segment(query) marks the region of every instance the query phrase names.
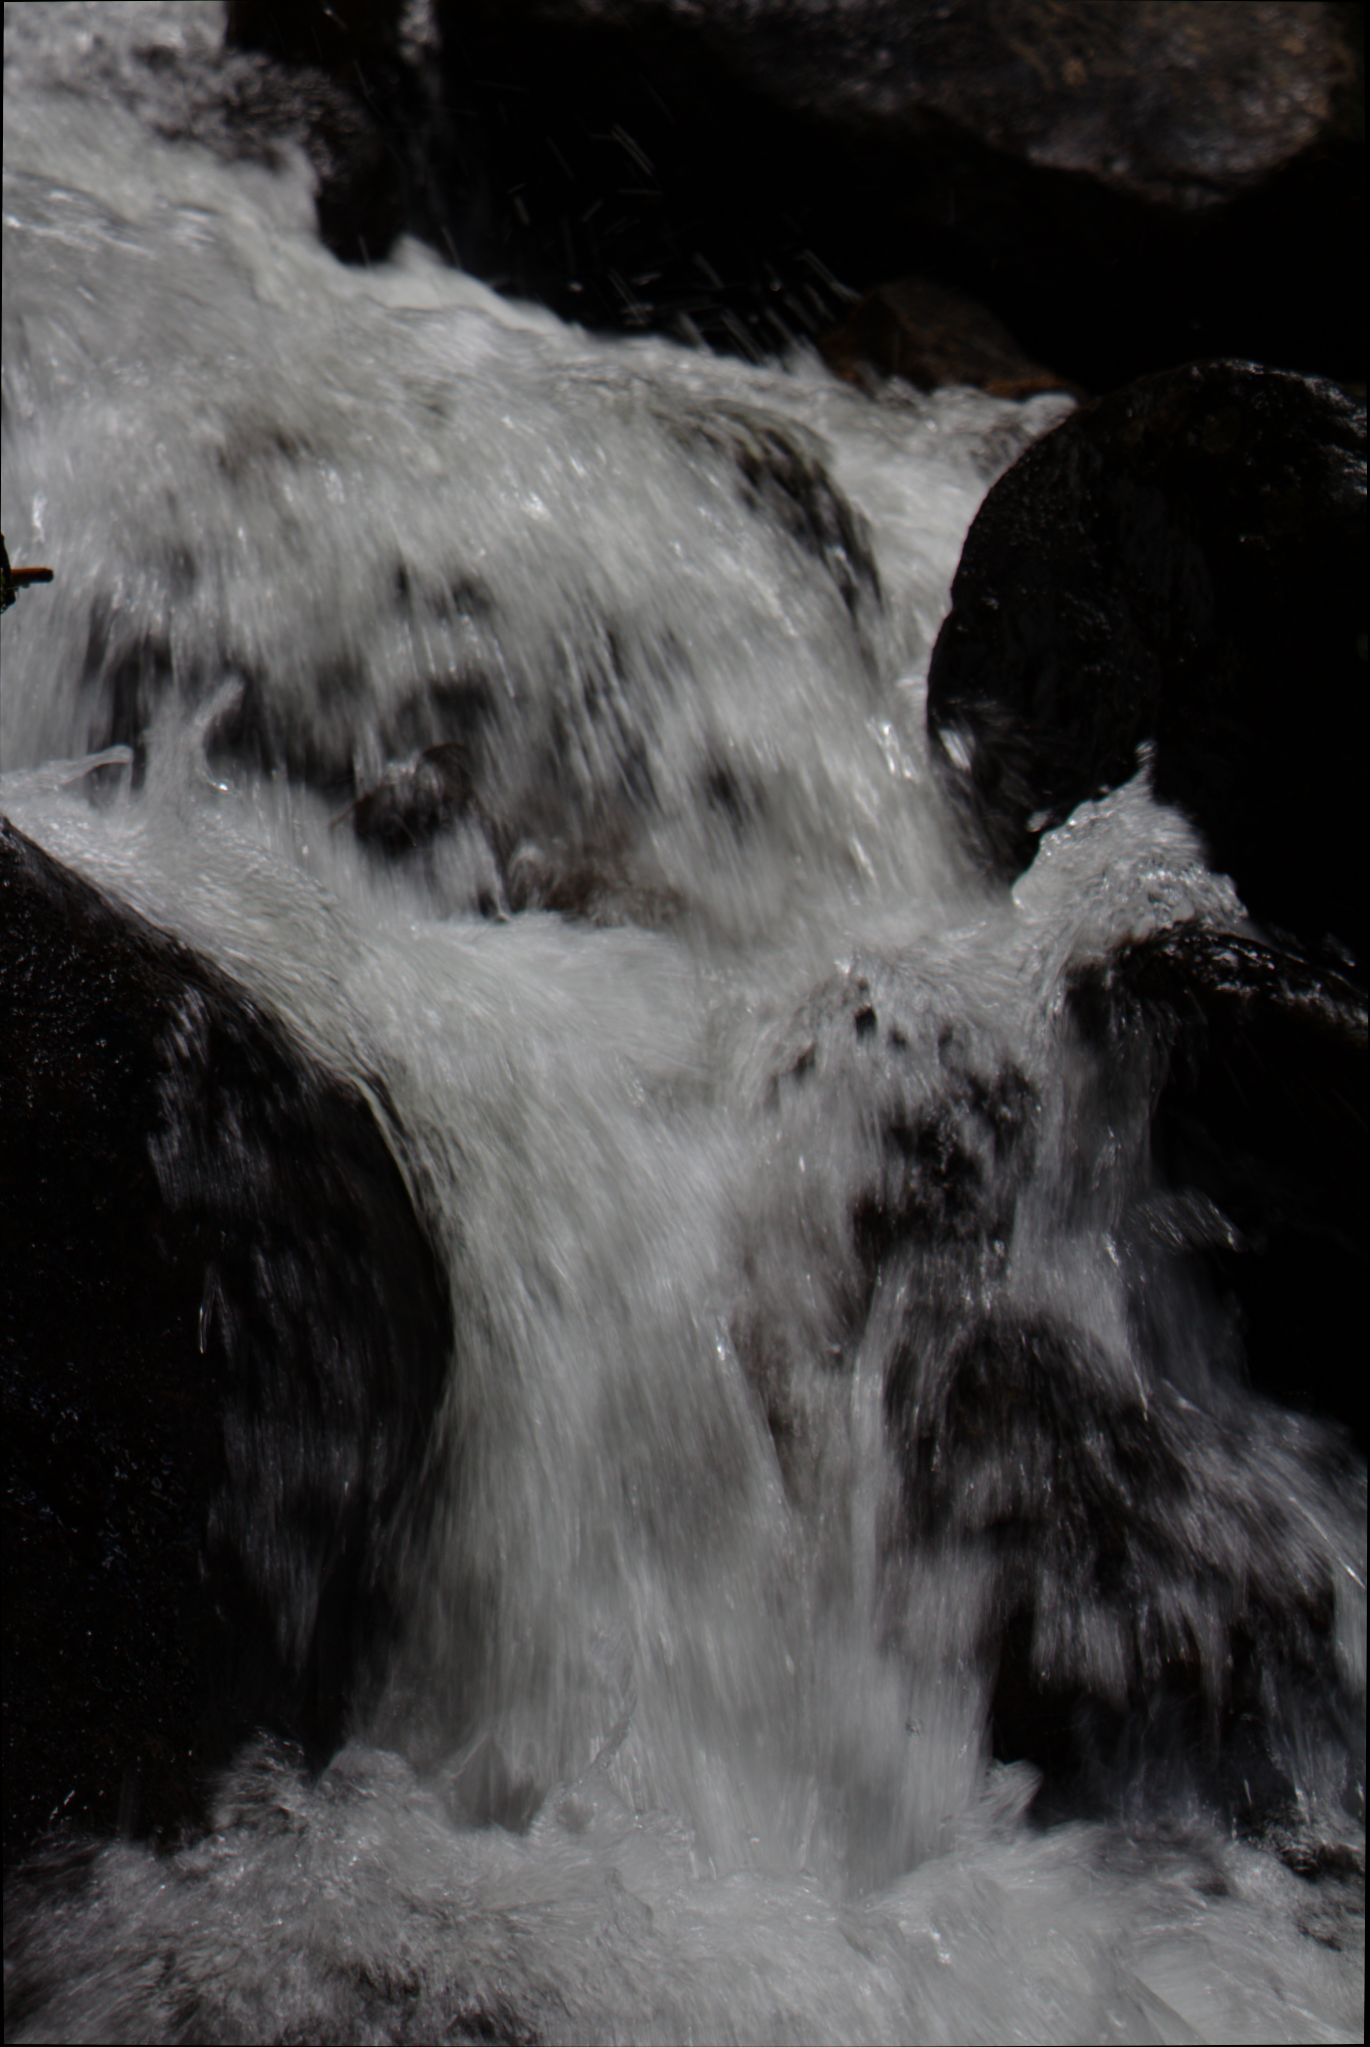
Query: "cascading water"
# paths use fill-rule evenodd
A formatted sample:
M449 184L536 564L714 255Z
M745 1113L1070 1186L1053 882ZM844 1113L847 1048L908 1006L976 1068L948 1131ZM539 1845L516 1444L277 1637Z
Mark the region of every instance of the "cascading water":
M2 796L12 822L63 863L219 964L316 1059L373 1097L445 1264L457 1337L430 1452L433 1497L382 1695L321 1774L264 1741L229 1770L209 1832L172 1852L111 1841L73 1884L33 1880L14 1912L16 2039L735 2040L1353 2039L1360 2019L1355 1893L1306 1885L1265 1845L1228 1835L1179 1766L1138 1780L1120 1820L1044 1825L1026 1813L1036 1778L987 1755L994 1636L1010 1596L996 1522L1021 1521L1042 1674L1122 1701L1182 1644L1201 1689L1220 1690L1235 1602L1269 1630L1269 1721L1307 1822L1347 1832L1345 1742L1281 1695L1279 1620L1327 1585L1326 1690L1363 1690L1363 1569L1355 1476L1315 1427L1262 1404L1223 1373L1224 1323L1182 1253L1223 1224L1152 1179L1145 1070L1104 1088L1064 998L1070 965L1186 916L1240 931L1242 906L1144 776L1054 832L1010 899L966 866L928 776L921 721L925 670L965 529L992 477L1067 407L958 393L872 404L806 360L755 370L647 341L606 344L493 295L409 245L387 266L348 273L316 246L304 167L229 162L193 137L187 81L222 33L217 7L7 9L4 526L16 558L51 559L59 581L6 618ZM1123 1590L1099 1596L1080 1558L1113 1544ZM1055 1440L1029 1388L1054 1373Z

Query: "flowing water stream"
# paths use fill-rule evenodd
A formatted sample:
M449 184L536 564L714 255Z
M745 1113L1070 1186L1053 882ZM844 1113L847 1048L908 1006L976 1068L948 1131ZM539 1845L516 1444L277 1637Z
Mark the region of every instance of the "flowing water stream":
M59 580L4 621L3 809L51 854L220 964L332 1071L383 1095L399 1161L441 1248L458 1335L431 1453L438 1496L383 1698L321 1776L263 1742L223 1780L211 1832L170 1855L124 1840L101 1848L83 1885L24 1905L25 2039L723 2041L1355 2039L1361 1986L1355 1893L1305 1882L1265 1842L1237 1837L1183 1778L1119 1788L1114 1818L1040 1823L1028 1766L990 1760L988 1654L1003 1591L984 1502L1070 1487L1071 1455L985 1424L981 1460L949 1499L937 1471L967 1329L1056 1330L1065 1421L1135 1409L1187 1491L1148 1610L1156 1655L1175 1639L1216 1685L1236 1586L1258 1585L1276 1615L1314 1579L1334 1589L1326 1689L1363 1689L1363 1536L1354 1484L1328 1485L1319 1428L1264 1405L1230 1378L1226 1325L1182 1251L1223 1224L1152 1179L1146 1074L1103 1095L1063 996L1069 965L1187 915L1240 931L1241 904L1139 777L1053 834L1010 898L976 879L930 782L921 721L926 668L964 533L990 481L1068 402L859 396L806 357L755 369L648 340L604 342L493 294L409 244L386 266L348 272L317 246L305 163L233 161L194 95L222 32L218 7L7 7L3 522L14 559L53 560ZM1072 1500L1031 1561L1042 1670L1123 1698L1137 1675L1133 1616L1081 1592ZM1271 1643L1271 1720L1305 1821L1349 1839L1346 1747L1281 1703ZM909 1206L906 1131L942 1131L947 1169ZM1102 1488L1142 1524L1172 1510L1132 1492L1102 1450Z

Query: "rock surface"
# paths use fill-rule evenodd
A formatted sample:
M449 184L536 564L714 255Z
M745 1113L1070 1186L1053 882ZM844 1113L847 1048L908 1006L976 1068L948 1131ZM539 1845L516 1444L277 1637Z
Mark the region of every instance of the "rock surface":
M968 535L929 675L928 727L949 783L972 811L994 867L1010 878L1031 861L1041 831L1135 772L1141 746L1152 748L1155 794L1188 812L1255 917L1317 946L1329 935L1365 963L1366 903L1363 831L1367 721L1365 582L1365 412L1331 384L1239 363L1207 363L1150 376L1077 412L1027 452L990 493Z
M451 1311L436 1258L387 1143L362 1098L313 1064L218 971L66 871L7 825L0 825L0 985L4 991L4 1389L6 1438L5 1857L20 1855L51 1824L166 1833L202 1811L206 1777L253 1728L274 1728L320 1760L335 1747L389 1627L391 1576L421 1517L423 1450L452 1344Z

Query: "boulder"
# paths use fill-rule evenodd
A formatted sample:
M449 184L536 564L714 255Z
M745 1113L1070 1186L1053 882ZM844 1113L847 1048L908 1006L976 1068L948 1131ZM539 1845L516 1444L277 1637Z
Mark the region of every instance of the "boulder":
M16 1857L52 1826L168 1833L202 1813L207 1776L256 1728L273 1729L319 1761L331 1753L366 1692L390 1628L405 1551L424 1521L425 1453L453 1342L445 1278L386 1135L357 1089L318 1067L276 1022L215 968L63 868L9 826L0 824L0 1060L3 1064L4 1409L6 1437L5 1856Z
M391 765L374 784L357 797L345 813L358 839L393 854L409 853L430 843L469 808L474 788L469 751L457 741L446 741L424 749L404 761Z
M1365 584L1365 412L1332 384L1248 364L1218 361L1159 373L1079 410L1027 451L991 491L969 533L930 668L927 717L935 758L976 824L992 867L1010 879L1032 860L1040 833L1136 771L1141 747L1151 750L1154 793L1190 814L1254 917L1316 946L1329 937L1364 965L1366 908L1363 832L1367 719Z
M1123 9L1071 0L1045 11L1033 0L953 0L953 4L907 6L891 0L815 8L757 7L744 0L717 0L692 10L700 35L762 89L840 128L939 133L950 128L1022 163L1080 176L1141 201L1195 211L1221 205L1342 129L1354 72L1349 43L1335 9L1274 1L1146 0ZM677 10L666 0L638 0L611 10L621 19L647 24ZM545 15L603 14L600 6L541 0Z

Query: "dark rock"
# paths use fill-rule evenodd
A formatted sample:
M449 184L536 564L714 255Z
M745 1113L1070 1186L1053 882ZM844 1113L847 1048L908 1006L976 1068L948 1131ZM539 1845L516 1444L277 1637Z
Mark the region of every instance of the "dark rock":
M451 1311L437 1260L386 1138L358 1092L307 1060L283 1029L210 965L72 875L5 824L0 827L0 984L4 989L4 1384L6 1440L5 1855L19 1855L52 1823L166 1833L200 1813L205 1778L254 1727L272 1727L326 1757L373 1676L371 1658L391 1627L395 1573L423 1515L425 1452L452 1344Z
M219 36L216 13L170 20L145 10L93 29L80 63L89 83L100 79L110 97L164 138L211 150L223 158L283 167L291 144L304 149L314 167L320 231L329 247L347 261L383 257L406 225L422 216L424 108L423 79L398 43L398 8L389 4L277 7L237 0L227 11L227 36ZM48 56L37 54L38 71L71 61L61 41Z
M844 286L862 290L914 271L939 276L995 306L1034 356L1093 389L1198 353L1242 353L1335 375L1363 375L1364 323L1359 32L1355 10L1329 5L1182 0L1117 8L1070 0L1045 14L1033 0L760 8L733 0L681 7L672 0L448 0L437 8L454 129L441 179L450 196L447 226L468 268L597 325L660 326L757 353L830 326Z
M842 127L886 126L898 132L952 128L1023 162L1081 176L1149 203L1194 210L1221 204L1341 129L1354 70L1343 25L1331 8L1283 4L1233 5L1230 0L1145 0L1121 10L1070 0L1046 13L1032 0L909 7L892 0L865 0L857 6L797 10L722 4L699 10L702 32L763 87ZM654 18L661 6L640 0L619 17ZM544 0L552 15L567 13L566 0Z
M1250 365L1213 362L1155 375L1080 410L1031 448L992 490L969 533L929 672L928 721L936 755L977 820L994 867L1010 878L1032 859L1040 831L1135 772L1142 743L1153 746L1156 795L1185 809L1205 833L1214 867L1230 874L1254 916L1316 945L1329 933L1363 962L1367 928L1363 831L1367 721L1365 590L1365 414L1332 385Z
M1365 1166L1367 1098L1367 1008L1364 993L1325 969L1255 941L1188 924L1162 931L1072 973L1069 998L1076 1019L1103 1056L1103 1068L1120 1074L1159 1054L1151 1129L1154 1164L1170 1187L1202 1193L1232 1226L1232 1238L1208 1247L1204 1258L1236 1311L1248 1374L1258 1389L1288 1404L1335 1417L1365 1446L1365 1399L1358 1373L1349 1367L1348 1334L1363 1317L1370 1235Z
M845 6L759 6L748 0L718 0L684 9L669 0L527 0L509 11L547 27L606 22L645 39L684 16L693 37L764 91L843 129L958 129L1007 154L1098 180L1146 201L1195 209L1221 204L1342 127L1355 74L1344 26L1333 9L1271 0L1252 6L1227 0L1146 0L1127 8L1102 8L1070 0L1045 14L1032 0L905 7L896 0L846 0ZM1148 72L1165 74L1165 93L1147 89Z
M982 1562L991 1578L979 1649L993 1677L990 1738L1001 1760L1029 1760L1046 1774L1040 1813L1096 1808L1155 1772L1158 1786L1215 1799L1245 1826L1257 1828L1296 1803L1294 1758L1302 1741L1356 1744L1356 1703L1328 1678L1333 1662L1336 1543L1314 1556L1286 1477L1291 1465L1322 1470L1330 1497L1354 1498L1357 1478L1348 1452L1274 1410L1218 1403L1211 1412L1120 1366L1092 1338L1043 1318L997 1311L953 1329L941 1346L923 1339L897 1357L886 1384L886 1413L903 1459L908 1540L921 1547L945 1544Z
M822 337L819 346L830 366L848 381L868 385L874 375L896 377L922 390L950 385L968 385L1002 398L1023 399L1039 392L1070 390L1069 382L1030 360L1001 320L966 295L924 278L904 278L869 291L852 309L841 325Z
M1036 1157L1039 1104L1035 1088L995 1035L948 1016L917 977L873 959L819 989L796 1018L793 1044L770 1085L770 1105L784 1117L800 1116L806 1153L825 1120L846 1121L856 1109L868 1172L857 1176L850 1214L851 1237L866 1286L887 1258L914 1253L923 1269L935 1258L961 1270L965 1256L1001 1255L1011 1231L1015 1203Z
M368 101L336 90L320 93L305 142L316 179L315 204L320 239L332 253L345 263L377 262L386 257L405 228L407 207L403 155Z
M673 27L769 95L844 130L959 130L994 150L1116 188L1148 202L1199 210L1235 196L1316 145L1353 128L1354 53L1349 26L1334 7L1279 0L1145 0L1124 10L1067 0L1045 16L1033 0L956 0L936 6L900 4L900 0L846 0L841 6L757 7L749 0L711 0L687 7L661 0L475 0L468 13L512 16L546 30L613 24L647 44Z
M1025 1076L1010 1062L995 1071L982 1071L953 1027L939 1032L936 1084L920 1100L891 1104L880 1120L882 1155L879 1176L858 1196L853 1213L854 1239L863 1262L872 1272L890 1251L915 1246L944 1255L952 1246L1003 1244L1011 1233L1013 1209L1034 1152L1036 1096ZM852 1018L857 1038L873 1037L880 1022L873 1008L863 1004Z
M376 783L359 796L346 813L358 838L392 853L411 851L429 843L468 809L474 788L469 750L459 742L449 741L428 748L405 762L393 765Z
M240 49L260 51L289 64L314 66L339 77L394 54L398 46L401 9L400 0L306 0L286 8L271 0L227 0L225 27L227 41Z
M445 198L440 234L467 268L510 295L540 299L564 316L601 329L661 329L690 341L761 358L832 325L850 296L831 271L831 256L853 214L850 205L831 207L804 156L805 134L724 68L681 19L626 28L613 14L553 19L538 9L454 6L438 7L447 121L433 180ZM815 208L832 213L833 232L815 232Z
M316 176L316 209L321 240L343 262L382 260L408 222L409 204L406 129L413 116L413 90L399 57L400 9L395 0L342 0L338 5L308 4L284 8L255 0L229 0L225 31L227 50L259 56L285 106L292 105Z

